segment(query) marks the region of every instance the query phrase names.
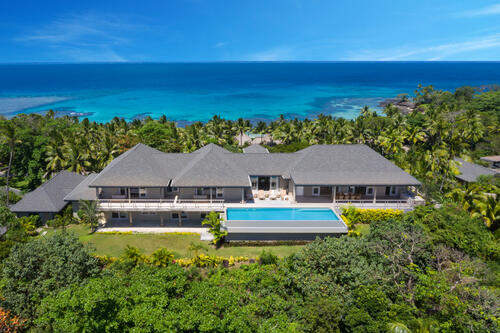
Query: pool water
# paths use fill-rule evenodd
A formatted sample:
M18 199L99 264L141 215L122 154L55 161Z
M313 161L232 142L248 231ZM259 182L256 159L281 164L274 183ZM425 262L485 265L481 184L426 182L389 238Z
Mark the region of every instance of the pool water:
M316 221L321 220L331 220L336 221L340 219L331 209L327 208L228 208L226 214L228 220L256 220L260 221L265 220L299 220L303 221L308 220Z

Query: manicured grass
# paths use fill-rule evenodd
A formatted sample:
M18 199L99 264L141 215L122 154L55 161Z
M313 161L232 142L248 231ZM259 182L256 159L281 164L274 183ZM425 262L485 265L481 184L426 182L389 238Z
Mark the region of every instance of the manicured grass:
M188 250L191 243L199 244L203 244L209 249L207 254L227 257L232 256L245 256L251 258L258 256L263 250L270 251L276 255L283 257L287 256L301 249L301 245L258 246L245 246L223 247L216 250L208 241L200 241L200 235L151 234L133 234L129 235L117 234L98 234L100 233L89 234L89 227L82 225L72 225L67 228L68 232L74 232L83 243L88 244L95 248L96 255L106 255L114 257L120 257L127 245L136 247L147 256L159 248L166 248L174 252L177 258L183 258L195 255ZM46 228L47 234L55 232L54 229Z

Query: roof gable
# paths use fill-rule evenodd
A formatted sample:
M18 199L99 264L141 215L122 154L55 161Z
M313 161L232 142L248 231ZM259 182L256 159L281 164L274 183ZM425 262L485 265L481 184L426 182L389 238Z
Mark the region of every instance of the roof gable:
M80 183L85 179L85 176L75 173L66 171L62 171L33 191L26 194L19 202L12 206L11 210L14 212L28 212L32 213L41 212L58 212L67 204L64 200L64 197L68 194Z

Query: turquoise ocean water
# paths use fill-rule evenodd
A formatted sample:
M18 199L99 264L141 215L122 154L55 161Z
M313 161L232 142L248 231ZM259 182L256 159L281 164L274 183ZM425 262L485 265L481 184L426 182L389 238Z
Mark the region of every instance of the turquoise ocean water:
M281 113L288 118L298 118L313 117L319 113L330 114L337 117L354 118L365 104L376 109L381 100L403 93L412 94L419 84L427 85L432 84L437 88L450 90L463 85L482 87L500 83L500 62L360 62L286 63L181 63L133 64L0 64L0 114L9 117L19 113L42 112L52 108L62 114L72 114L102 122L107 121L116 116L131 120L148 116L156 118L164 114L170 119L186 123L194 121L205 121L216 115L229 119L246 118L256 121L276 119Z

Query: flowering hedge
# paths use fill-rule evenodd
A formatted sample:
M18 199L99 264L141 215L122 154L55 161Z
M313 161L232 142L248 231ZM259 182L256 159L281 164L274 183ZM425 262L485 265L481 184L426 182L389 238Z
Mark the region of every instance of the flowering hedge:
M347 225L360 223L367 224L374 222L383 221L395 218L399 218L403 215L403 211L395 209L362 209L351 206L347 206L342 208L342 214L347 218L348 222L346 222Z

